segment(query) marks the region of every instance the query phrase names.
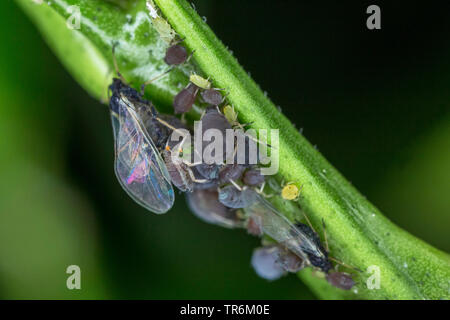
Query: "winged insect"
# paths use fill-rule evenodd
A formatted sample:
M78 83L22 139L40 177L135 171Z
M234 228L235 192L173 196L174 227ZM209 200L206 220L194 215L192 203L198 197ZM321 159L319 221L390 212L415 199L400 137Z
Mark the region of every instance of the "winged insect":
M167 169L155 144L140 117L139 110L150 108L150 103L142 99L138 92L120 80L116 78L109 88L112 93L110 100L110 110L115 143L115 172L120 184L132 199L150 211L160 214L166 212L174 205L174 193Z

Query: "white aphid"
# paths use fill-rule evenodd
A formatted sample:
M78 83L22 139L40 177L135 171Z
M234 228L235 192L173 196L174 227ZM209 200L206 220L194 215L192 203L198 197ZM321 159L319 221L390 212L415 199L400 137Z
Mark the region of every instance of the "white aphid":
M276 264L277 257L277 253L280 249L276 246L271 246L269 247L264 247L255 249L252 256L251 260L251 264L257 274L262 278L269 280L275 280L279 278L285 274L285 272L280 265Z

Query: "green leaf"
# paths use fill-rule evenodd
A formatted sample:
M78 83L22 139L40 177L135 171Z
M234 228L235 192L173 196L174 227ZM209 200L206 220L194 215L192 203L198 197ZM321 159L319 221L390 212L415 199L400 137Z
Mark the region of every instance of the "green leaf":
M193 62L171 73L161 81L153 83L147 91L148 96L159 107L170 111L172 98L187 82L189 73L198 67L204 75L210 77L216 87L226 88L229 92L228 99L239 113L240 122L252 122L252 127L259 129L280 129L279 160L280 165L279 178L302 186L302 196L297 203L276 199L275 204L291 219L302 219L301 207L306 213L316 229L320 230L322 218L326 223L332 256L363 271L356 275L357 284L355 294L331 288L324 280L317 277L309 270L301 271L299 275L321 298L414 299L449 299L450 260L449 256L407 233L388 220L335 169L324 158L294 127L287 118L283 116L249 76L192 7L185 0L155 0L157 5L175 31L185 39L184 44L194 53ZM118 41L117 54L120 71L136 86L167 69L162 59L167 46L152 27L145 6L145 1L135 1L136 6L131 5L125 9L110 2L89 0L53 0L49 4L35 5L29 0L16 0L35 23L46 40L69 71L85 89L98 99L105 99L108 85L114 72L111 51L112 44ZM66 28L65 21L70 15L66 9L71 5L79 5L82 15L81 31L73 31ZM371 274L366 272L368 266L378 266L381 272L381 289L369 290L365 283Z

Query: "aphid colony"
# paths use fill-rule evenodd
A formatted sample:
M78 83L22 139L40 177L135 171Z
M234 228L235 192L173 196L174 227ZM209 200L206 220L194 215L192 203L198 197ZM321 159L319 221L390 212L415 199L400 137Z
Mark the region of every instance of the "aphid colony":
M234 163L234 161L209 164L203 162L197 163L190 161L195 150L174 142L169 137L175 132L190 130L188 125L173 115L159 114L150 101L145 100L141 94L126 84L122 76L118 73L119 78L114 79L111 85L110 109L115 143L115 172L120 184L130 197L149 211L160 214L167 212L174 205L174 184L180 191L185 192L189 207L196 216L206 222L229 228L244 228L252 235L269 238L271 243L254 251L251 263L258 275L269 280L277 279L287 272L296 272L309 266L326 274L327 281L335 287L348 290L355 284L348 273L334 271L328 255L328 250L323 247L317 234L310 226L299 222L294 224L283 215L268 201L264 192L266 176L262 175L258 165L247 163ZM198 98L202 104L207 106L201 117L203 131L213 128L222 132L237 127L242 128L237 119L237 114L230 105L223 106L225 99L220 90L214 88L209 80L194 74L190 78L189 84L174 97L173 104L175 114L183 114L189 111ZM164 60L170 66L183 64L188 58L187 50L172 36ZM299 191L295 184L285 184L280 192L284 199L292 200L298 197ZM157 20L161 28L168 28L162 20ZM155 11L153 15L159 18Z

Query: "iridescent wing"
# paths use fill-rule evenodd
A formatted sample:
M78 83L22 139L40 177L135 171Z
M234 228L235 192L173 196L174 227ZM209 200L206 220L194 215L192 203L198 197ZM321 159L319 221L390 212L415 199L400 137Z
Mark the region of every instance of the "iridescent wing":
M312 239L298 228L283 215L269 202L259 195L257 195L258 199L254 204L249 207L244 209L249 216L255 216L260 217L262 224L262 229L264 233L285 246L298 256L308 262L309 260L307 253L312 254L320 258L326 258L324 254Z
M111 111L111 116L115 142L115 173L123 189L138 203L150 211L160 214L167 212L173 206L174 200L174 192L167 169L156 147L148 134L134 108L125 96L121 95L118 105L117 113Z

